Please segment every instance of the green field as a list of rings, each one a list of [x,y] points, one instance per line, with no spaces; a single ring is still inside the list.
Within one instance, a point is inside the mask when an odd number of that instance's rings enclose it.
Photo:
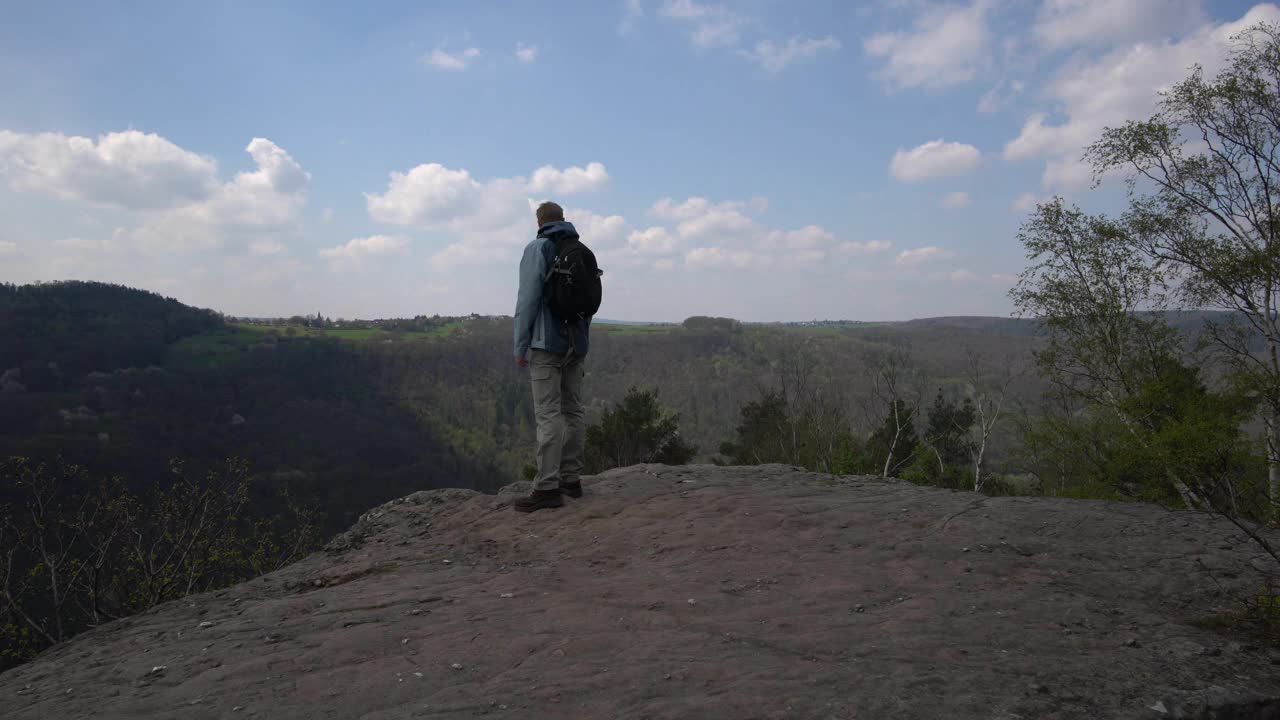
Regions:
[[[592,331],[601,331],[611,336],[617,336],[626,335],[631,336],[642,335],[666,334],[679,329],[679,325],[646,325],[624,324],[610,324],[601,323],[592,325]]]
[[[425,331],[390,331],[377,328],[312,328],[301,325],[263,325],[244,323],[228,323],[225,328],[180,340],[169,346],[169,363],[184,367],[209,367],[233,360],[256,345],[278,341],[286,342],[294,338],[330,338],[353,342],[386,341],[398,342],[436,339],[449,336],[464,326],[466,321],[456,321]]]

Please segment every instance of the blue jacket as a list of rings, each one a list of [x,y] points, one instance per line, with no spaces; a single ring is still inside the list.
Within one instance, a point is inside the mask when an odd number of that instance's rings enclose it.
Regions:
[[[576,357],[585,357],[589,349],[590,318],[574,326],[566,327],[554,319],[542,296],[547,271],[555,261],[555,237],[579,237],[572,223],[557,220],[540,227],[536,238],[526,246],[519,267],[519,287],[514,317],[514,352],[516,357],[526,357],[531,347],[564,356],[572,349]],[[568,333],[573,333],[572,344]]]

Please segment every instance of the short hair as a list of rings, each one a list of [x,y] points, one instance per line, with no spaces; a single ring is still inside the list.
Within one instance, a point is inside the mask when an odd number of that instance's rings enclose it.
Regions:
[[[539,225],[543,225],[550,222],[559,221],[564,221],[564,212],[562,207],[555,202],[547,201],[542,203],[537,207],[536,214],[536,218]]]

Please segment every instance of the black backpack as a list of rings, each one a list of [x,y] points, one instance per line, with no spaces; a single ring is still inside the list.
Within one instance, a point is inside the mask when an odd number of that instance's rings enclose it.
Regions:
[[[595,315],[600,306],[602,298],[601,270],[592,251],[581,242],[577,234],[566,230],[561,230],[539,235],[554,242],[556,256],[544,279],[544,296],[553,317],[567,324],[575,324],[580,320]]]

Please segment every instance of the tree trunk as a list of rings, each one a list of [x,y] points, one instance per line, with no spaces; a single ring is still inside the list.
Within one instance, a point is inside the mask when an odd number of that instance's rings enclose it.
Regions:
[[[1269,487],[1268,500],[1270,504],[1270,514],[1273,524],[1280,524],[1280,418],[1273,414],[1269,414],[1266,421],[1267,429],[1267,447]]]

